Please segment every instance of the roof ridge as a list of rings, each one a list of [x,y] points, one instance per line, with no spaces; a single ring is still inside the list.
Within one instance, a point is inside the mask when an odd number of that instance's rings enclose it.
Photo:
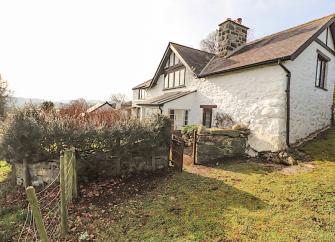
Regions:
[[[249,45],[254,43],[265,39],[282,33],[287,32],[296,28],[301,27],[305,25],[307,25],[314,22],[319,21],[323,19],[329,18],[332,19],[329,17],[335,17],[335,13],[328,15],[320,18],[309,21],[305,23],[294,26],[272,34],[264,36],[260,38],[253,40],[249,42],[247,42],[245,46]]]
[[[168,43],[178,45],[184,47],[198,51],[206,53],[211,55],[215,55],[215,54],[202,50],[194,48],[195,47],[191,47],[184,45],[169,41],[171,42]]]

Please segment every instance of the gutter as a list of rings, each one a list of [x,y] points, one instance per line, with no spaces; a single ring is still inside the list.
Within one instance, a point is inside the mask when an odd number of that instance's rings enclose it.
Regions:
[[[289,138],[290,132],[290,88],[291,78],[291,74],[290,70],[281,63],[281,60],[278,60],[278,64],[286,73],[287,80],[286,87],[286,120],[286,144],[289,149],[290,145],[290,136]]]

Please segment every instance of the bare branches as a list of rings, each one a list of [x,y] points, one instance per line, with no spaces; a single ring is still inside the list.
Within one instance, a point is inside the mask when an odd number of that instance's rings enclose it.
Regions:
[[[207,52],[215,54],[219,53],[218,52],[218,46],[216,38],[217,33],[215,32],[217,31],[214,31],[210,33],[205,39],[201,40],[200,45],[200,49]]]

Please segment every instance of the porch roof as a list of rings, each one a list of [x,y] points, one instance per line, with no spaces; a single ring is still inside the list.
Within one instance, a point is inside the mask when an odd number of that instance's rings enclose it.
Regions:
[[[189,91],[171,92],[165,93],[162,95],[145,100],[142,101],[136,104],[139,106],[163,106],[164,104],[182,97],[192,93],[196,92],[196,90],[191,90],[193,91]]]

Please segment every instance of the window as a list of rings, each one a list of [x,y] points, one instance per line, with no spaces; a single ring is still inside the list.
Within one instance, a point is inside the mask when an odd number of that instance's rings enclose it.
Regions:
[[[169,112],[169,116],[171,120],[173,129],[178,130],[180,130],[184,125],[188,125],[189,111],[190,110],[178,109],[170,109]]]
[[[172,52],[170,55],[170,56],[165,65],[165,68],[173,67],[175,65],[180,64],[180,61],[178,57]]]
[[[139,89],[138,98],[139,99],[145,99],[146,95],[146,90],[144,89]]]
[[[327,85],[326,81],[327,73],[327,63],[330,59],[319,51],[318,52],[316,70],[316,75],[315,86],[324,89],[326,89]]]
[[[174,88],[185,86],[185,68],[181,69],[167,73],[165,75],[164,83],[164,87],[165,89]]]
[[[190,111],[186,110],[185,111],[185,116],[184,121],[184,125],[188,125],[188,112]]]
[[[174,127],[175,119],[175,113],[173,109],[171,110],[169,110],[169,115],[171,122],[171,126]]]
[[[203,111],[203,125],[208,128],[211,128],[212,122],[212,108],[204,108]]]
[[[164,69],[164,89],[169,89],[174,88],[181,87],[185,85],[185,68],[181,63],[179,58],[172,52],[168,58]]]

